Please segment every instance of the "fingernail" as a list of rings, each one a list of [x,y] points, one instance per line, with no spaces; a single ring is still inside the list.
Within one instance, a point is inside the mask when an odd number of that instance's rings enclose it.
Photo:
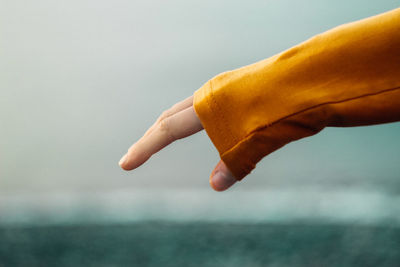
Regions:
[[[126,160],[127,156],[127,154],[126,154],[120,159],[119,164],[121,166],[122,166]]]
[[[233,177],[227,174],[220,171],[216,171],[214,175],[212,176],[211,181],[212,186],[215,190],[219,191],[223,191],[227,189],[234,184],[237,180]]]

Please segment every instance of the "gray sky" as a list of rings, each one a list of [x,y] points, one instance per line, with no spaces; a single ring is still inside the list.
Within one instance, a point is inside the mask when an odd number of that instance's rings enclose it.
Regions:
[[[65,1],[43,0],[0,0],[0,192],[60,191],[99,191],[161,187],[208,189],[208,176],[218,160],[217,152],[204,132],[176,143],[155,156],[141,168],[127,174],[120,170],[117,162],[131,144],[141,136],[163,110],[190,95],[209,79],[220,72],[246,65],[273,55],[332,27],[386,11],[398,7],[398,1],[383,0],[379,1],[348,0],[332,1],[301,1],[285,0],[263,1],[181,1],[75,0]],[[327,129],[315,136],[293,143],[265,158],[251,175],[235,186],[234,190],[248,190],[253,188],[292,187],[315,185],[322,187],[366,187],[399,192],[400,123],[345,129]]]

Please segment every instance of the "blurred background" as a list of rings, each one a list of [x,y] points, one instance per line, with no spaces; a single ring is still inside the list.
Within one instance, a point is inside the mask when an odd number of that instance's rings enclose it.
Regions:
[[[123,172],[118,165],[119,159],[165,109],[190,95],[209,79],[219,73],[264,59],[335,26],[384,12],[399,6],[399,1],[319,0],[182,1],[74,0],[0,0],[0,266],[398,266],[400,259],[400,123],[354,128],[328,128],[315,136],[292,143],[262,160],[252,174],[226,192],[218,193],[209,188],[208,177],[220,157],[204,132],[175,143],[154,156],[143,166],[133,172]]]

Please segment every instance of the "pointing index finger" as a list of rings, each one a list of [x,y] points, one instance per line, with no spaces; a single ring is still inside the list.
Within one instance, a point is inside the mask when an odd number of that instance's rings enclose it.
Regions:
[[[131,170],[138,167],[148,160],[151,156],[159,151],[163,148],[176,140],[189,136],[203,129],[203,128],[192,106],[189,107],[163,119],[157,121],[153,126],[151,132],[150,130],[134,144],[130,148],[125,156],[121,159],[120,164],[121,167],[126,170]]]

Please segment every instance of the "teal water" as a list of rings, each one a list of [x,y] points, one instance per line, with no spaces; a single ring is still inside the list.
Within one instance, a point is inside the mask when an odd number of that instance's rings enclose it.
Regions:
[[[58,226],[48,227],[0,227],[0,266],[144,266],[278,266],[400,266],[400,228],[388,226],[383,227],[373,226],[314,224],[241,224],[219,223],[185,223],[143,222],[134,224]]]

